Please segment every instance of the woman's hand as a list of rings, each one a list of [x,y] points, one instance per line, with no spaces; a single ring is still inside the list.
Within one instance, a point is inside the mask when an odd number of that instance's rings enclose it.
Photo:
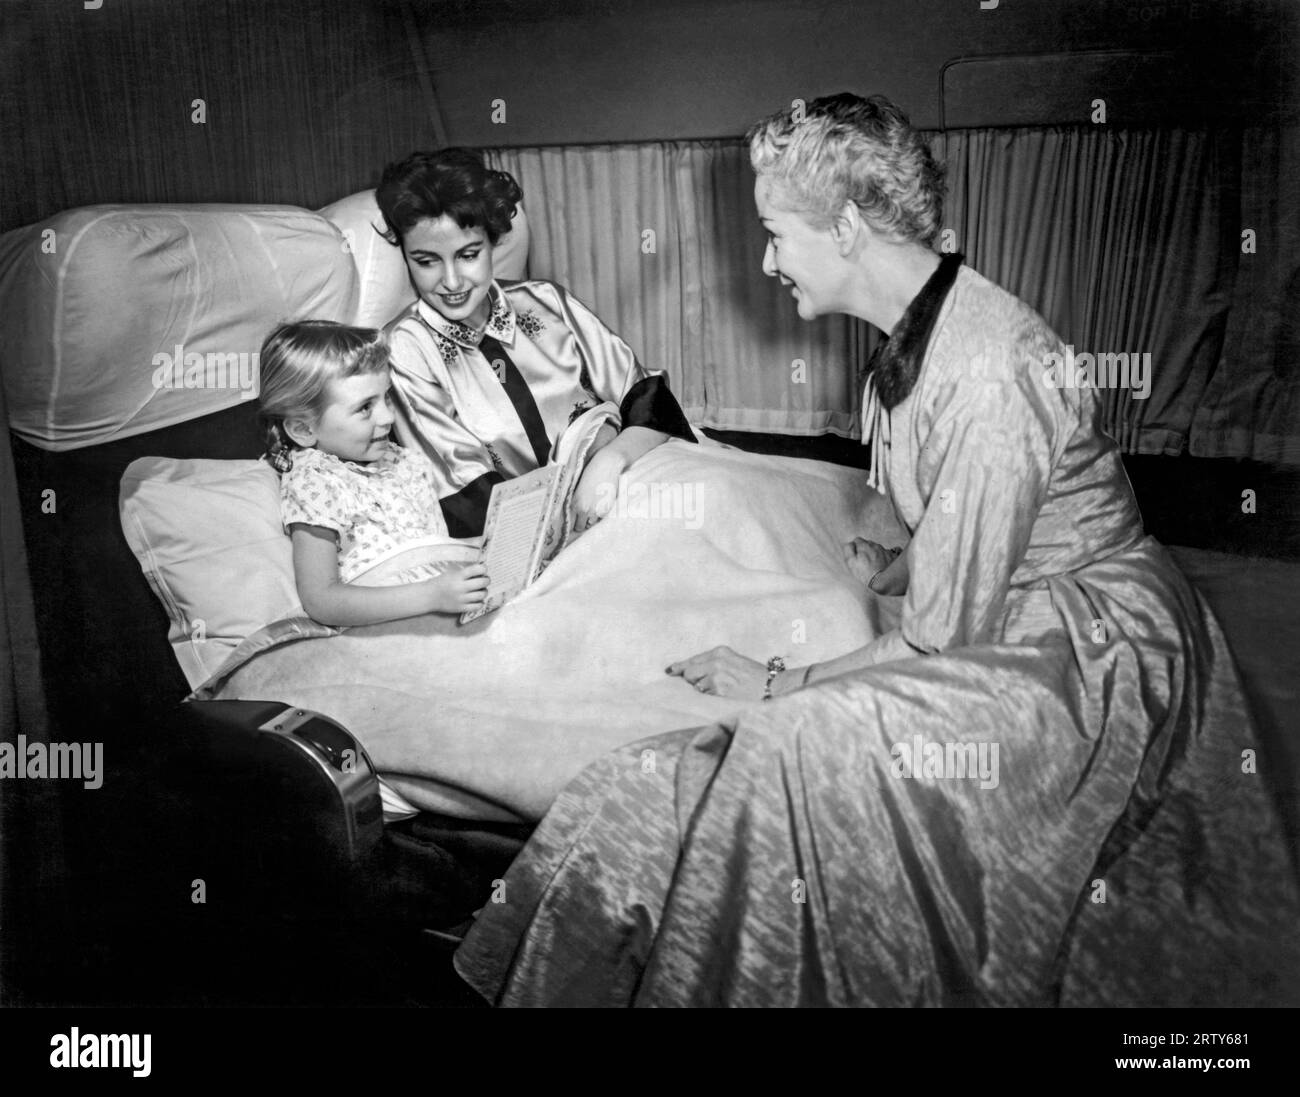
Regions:
[[[587,464],[574,495],[574,530],[581,531],[595,524],[610,512],[617,496],[619,477],[644,455],[668,439],[668,435],[645,427],[633,426],[617,432],[607,423],[598,435]]]
[[[617,496],[619,478],[626,469],[626,463],[622,455],[613,447],[607,446],[593,453],[587,462],[573,496],[574,530],[580,532],[594,525],[609,513]]]
[[[844,555],[845,561],[853,575],[865,585],[879,572],[888,566],[897,555],[897,551],[892,551],[875,542],[859,537],[844,545]]]
[[[592,443],[588,459],[617,439],[619,435],[619,429],[610,422],[605,422],[601,427]]]
[[[888,549],[876,542],[859,537],[844,545],[844,557],[849,569],[858,580],[878,594],[903,594],[907,586],[907,569],[906,560],[894,566],[906,550],[900,548]]]
[[[665,670],[668,674],[682,677],[699,691],[719,696],[758,700],[762,698],[767,678],[766,665],[739,655],[731,647],[721,646],[671,665]]]
[[[485,567],[481,562],[451,569],[425,583],[430,602],[429,612],[460,613],[478,607],[485,599],[489,583]]]

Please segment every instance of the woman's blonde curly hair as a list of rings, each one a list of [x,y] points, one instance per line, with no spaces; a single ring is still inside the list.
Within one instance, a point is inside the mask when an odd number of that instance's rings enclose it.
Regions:
[[[747,136],[753,170],[778,182],[815,223],[826,223],[851,200],[877,230],[896,240],[931,245],[941,229],[944,185],[942,168],[936,163],[925,140],[911,125],[905,114],[888,98],[878,95],[865,98],[847,92],[784,108],[753,125]]]

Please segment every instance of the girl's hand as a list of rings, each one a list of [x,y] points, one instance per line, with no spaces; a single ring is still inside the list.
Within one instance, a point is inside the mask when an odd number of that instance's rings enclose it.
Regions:
[[[617,496],[619,478],[626,469],[626,461],[614,450],[605,448],[594,453],[589,459],[573,495],[574,530],[580,532],[594,525],[609,513]]]
[[[458,613],[475,608],[485,600],[489,580],[483,563],[476,563],[452,569],[427,582],[430,599],[429,610],[433,612]]]
[[[741,656],[728,646],[721,646],[666,667],[667,674],[682,677],[698,691],[719,696],[758,700],[762,698],[767,678],[767,670],[764,664]]]

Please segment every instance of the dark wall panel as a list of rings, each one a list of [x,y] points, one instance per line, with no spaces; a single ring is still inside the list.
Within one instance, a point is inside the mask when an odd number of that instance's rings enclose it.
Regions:
[[[0,136],[6,159],[0,179],[0,229],[35,221],[64,208],[98,202],[256,201],[318,206],[373,184],[387,159],[441,140],[486,147],[738,136],[759,116],[793,100],[844,89],[886,92],[902,103],[922,128],[1084,120],[1093,97],[1110,99],[1110,124],[1260,122],[1274,117],[1295,100],[1296,23],[1300,5],[1286,0],[1001,0],[990,10],[976,0],[270,0],[107,0],[95,11],[74,0],[0,0]],[[1136,51],[1141,62],[1095,66],[1092,51]],[[198,97],[207,103],[207,122],[193,124],[189,104]],[[496,100],[504,104],[505,122],[492,121]]]
[[[1257,120],[1294,98],[1296,4],[1283,0],[997,0],[996,8],[984,9],[977,0],[663,0],[568,0],[542,21],[531,4],[416,5],[450,138],[468,144],[516,145],[712,137],[741,134],[756,117],[793,100],[846,89],[890,94],[926,129],[941,126],[941,80],[946,64],[964,58],[1046,55],[1029,89],[1019,80],[971,85],[972,70],[948,82],[947,107],[973,126],[1087,121],[1094,97],[1113,98],[1120,125],[1173,120],[1193,124],[1234,118]],[[1147,57],[1128,64],[1072,60],[1069,55],[1118,50]],[[507,101],[506,124],[491,121],[495,99]]]

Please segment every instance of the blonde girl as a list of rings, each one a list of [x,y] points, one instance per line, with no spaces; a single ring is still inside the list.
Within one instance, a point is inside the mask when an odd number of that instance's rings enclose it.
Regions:
[[[433,612],[457,614],[482,602],[489,582],[480,564],[452,565],[447,560],[473,558],[463,543],[450,539],[438,500],[432,466],[422,452],[397,446],[389,437],[393,421],[387,344],[381,332],[323,321],[305,321],[280,325],[262,347],[260,407],[268,443],[268,458],[281,475],[282,519],[292,539],[296,586],[305,611],[319,623],[337,626],[366,625]]]

